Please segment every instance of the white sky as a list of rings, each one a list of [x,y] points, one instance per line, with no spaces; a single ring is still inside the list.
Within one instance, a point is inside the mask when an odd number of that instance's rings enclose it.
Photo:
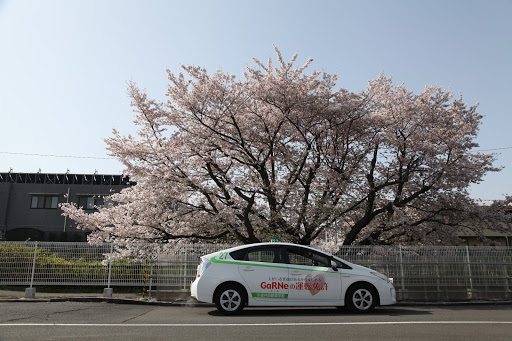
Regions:
[[[212,72],[217,69],[240,75],[253,56],[263,61],[274,56],[273,44],[277,45],[287,59],[299,51],[299,63],[312,56],[315,60],[311,68],[339,74],[339,85],[351,91],[364,90],[367,81],[383,72],[394,77],[394,81],[418,92],[427,84],[437,84],[464,96],[465,102],[470,105],[480,102],[479,112],[485,116],[478,140],[481,150],[500,149],[496,166],[506,167],[502,172],[489,175],[483,183],[472,187],[471,193],[474,198],[499,199],[506,193],[512,194],[512,154],[510,98],[512,94],[512,0],[363,1],[239,0],[228,1],[212,0],[199,1],[55,0],[0,0],[0,171],[64,173],[68,169],[73,173],[121,174],[124,167],[116,161],[107,159],[103,138],[109,137],[113,127],[124,133],[134,133],[133,116],[126,93],[127,81],[132,80],[148,90],[150,96],[163,100],[167,82],[165,69],[178,70],[180,64],[200,65]],[[25,154],[72,156],[68,157],[37,156]]]

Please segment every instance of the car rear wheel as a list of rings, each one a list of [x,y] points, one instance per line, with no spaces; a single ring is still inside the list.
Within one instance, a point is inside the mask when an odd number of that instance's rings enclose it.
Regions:
[[[353,312],[362,313],[367,313],[373,311],[377,303],[378,296],[374,288],[369,285],[364,284],[360,284],[352,287],[348,290],[347,295],[347,305],[349,310]]]
[[[236,314],[242,311],[246,303],[245,292],[243,288],[239,285],[231,284],[221,286],[217,291],[214,298],[214,302],[218,310],[222,313],[226,315],[231,315]]]

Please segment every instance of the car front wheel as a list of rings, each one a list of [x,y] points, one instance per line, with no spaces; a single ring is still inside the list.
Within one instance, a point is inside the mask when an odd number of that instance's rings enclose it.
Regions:
[[[377,303],[377,294],[374,288],[368,285],[360,284],[361,285],[356,285],[350,288],[347,293],[347,305],[350,311],[360,313],[367,313],[373,311]]]
[[[214,298],[214,301],[218,310],[222,313],[226,315],[232,315],[241,312],[245,305],[246,301],[244,293],[244,289],[238,285],[230,284],[228,285],[223,285],[218,289]]]

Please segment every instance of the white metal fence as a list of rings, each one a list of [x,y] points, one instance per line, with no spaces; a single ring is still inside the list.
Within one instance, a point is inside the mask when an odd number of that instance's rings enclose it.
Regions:
[[[175,244],[105,244],[34,242],[0,242],[0,285],[32,286],[49,285],[79,285],[113,287],[118,286],[134,286],[153,290],[186,291],[194,279],[200,256],[233,246],[222,244],[199,244],[189,245]],[[340,248],[336,250],[327,250],[348,261],[374,269],[393,278],[399,300],[443,301],[474,300],[512,300],[512,248],[502,247],[463,247],[449,246],[445,247],[377,246],[354,246]]]
[[[336,255],[351,262],[372,268],[395,279],[394,283],[399,300],[436,301],[486,300],[510,300],[512,296],[512,248],[504,247],[430,246],[388,246],[384,247],[376,246],[355,246],[341,248]]]

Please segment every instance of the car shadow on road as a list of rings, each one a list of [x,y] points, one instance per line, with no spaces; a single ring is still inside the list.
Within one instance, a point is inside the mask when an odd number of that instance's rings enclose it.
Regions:
[[[344,316],[402,316],[425,315],[431,315],[431,312],[427,309],[416,309],[413,307],[380,307],[375,309],[372,313],[366,314],[361,314],[349,312],[345,309],[340,309],[328,307],[329,308],[286,308],[252,307],[250,308],[245,308],[238,316],[308,316],[331,316],[335,315]],[[225,316],[217,310],[213,310],[207,313],[211,316]]]

